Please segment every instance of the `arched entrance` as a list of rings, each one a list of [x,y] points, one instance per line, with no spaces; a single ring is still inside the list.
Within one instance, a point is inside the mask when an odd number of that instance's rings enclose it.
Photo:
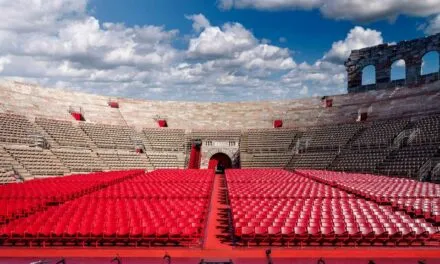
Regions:
[[[232,166],[232,162],[229,156],[223,153],[216,153],[210,158],[208,166],[208,169],[215,169],[216,167],[219,163],[223,164],[224,168],[231,168]]]

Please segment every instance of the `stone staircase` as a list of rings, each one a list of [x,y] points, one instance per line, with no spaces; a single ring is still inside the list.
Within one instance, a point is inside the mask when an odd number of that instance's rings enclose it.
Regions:
[[[15,159],[8,153],[4,147],[5,146],[0,146],[0,158],[7,163],[11,164],[13,168],[18,174],[20,177],[26,180],[32,179],[33,177],[30,172],[26,169]]]
[[[50,147],[51,148],[59,148],[60,146],[43,128],[36,123],[34,123],[36,122],[32,123],[36,133],[42,136],[46,140]]]

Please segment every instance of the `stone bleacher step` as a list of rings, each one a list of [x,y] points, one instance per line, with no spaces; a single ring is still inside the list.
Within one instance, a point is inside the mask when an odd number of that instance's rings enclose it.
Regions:
[[[33,177],[29,171],[22,165],[11,155],[9,153],[3,146],[0,146],[0,154],[5,160],[11,164],[14,169],[19,175],[21,177],[25,179],[29,179],[33,178]]]
[[[59,148],[60,147],[59,143],[55,140],[39,125],[35,122],[33,122],[34,128],[36,132],[40,134],[44,137],[51,147]]]

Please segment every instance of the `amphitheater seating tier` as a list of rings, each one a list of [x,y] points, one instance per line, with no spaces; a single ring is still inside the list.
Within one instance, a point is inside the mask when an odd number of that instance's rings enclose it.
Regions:
[[[378,167],[378,171],[383,174],[388,175],[397,175],[403,177],[413,177],[417,176],[420,168],[423,164],[438,153],[439,147],[435,145],[423,145],[421,146],[406,146],[402,148],[392,152]]]
[[[265,151],[267,152],[274,151],[286,152],[292,144],[298,133],[296,130],[288,129],[251,129],[247,131],[248,135],[247,140],[247,152],[252,152],[256,151],[260,152]]]
[[[0,187],[0,205],[8,204],[7,210],[0,208],[0,219],[4,224],[0,226],[0,245],[10,245],[77,246],[84,246],[88,244],[111,246],[119,245],[146,246],[184,245],[199,246],[203,237],[214,175],[214,171],[202,170],[193,171],[157,170],[146,175],[138,170],[77,175],[53,179],[46,179],[28,182],[24,184],[13,184]],[[28,200],[36,202],[20,203]],[[56,206],[48,201],[57,202]]]
[[[135,148],[133,140],[135,132],[132,128],[121,126],[105,125],[101,124],[81,123],[80,126],[99,148],[124,149],[133,149]]]
[[[146,138],[149,145],[155,151],[178,151],[183,152],[185,147],[185,131],[181,129],[168,129],[164,128],[158,129],[147,128],[143,130],[143,134]]]
[[[337,149],[345,146],[348,142],[351,139],[359,132],[364,128],[363,124],[359,123],[354,123],[352,124],[346,124],[325,126],[307,129],[303,136],[304,139],[308,139],[307,148],[310,149]]]
[[[244,246],[255,245],[259,246],[320,245],[352,245],[357,246],[368,245],[395,245],[438,244],[440,238],[439,228],[422,218],[415,219],[405,212],[396,210],[390,205],[385,205],[357,197],[341,188],[337,185],[333,187],[319,177],[328,172],[314,171],[303,171],[299,174],[284,171],[252,170],[227,170],[226,175],[230,196],[233,228],[237,245]],[[327,174],[337,175],[338,179],[346,179],[341,173],[333,172]],[[267,181],[267,174],[271,175],[271,181]],[[317,186],[309,191],[309,186]],[[323,183],[315,181],[320,179]]]
[[[430,144],[440,144],[440,115],[432,115],[421,119],[415,122],[414,127],[418,130],[416,135],[414,139],[412,140],[411,144],[423,145]]]
[[[182,153],[170,152],[150,152],[147,154],[149,159],[154,167],[155,168],[184,168],[185,166],[185,161]]]
[[[56,120],[43,118],[36,118],[34,122],[41,127],[61,146],[79,147],[83,147],[85,148],[89,147],[86,139],[85,138],[86,136],[82,130],[75,126],[73,126],[72,122],[60,120]]]
[[[290,169],[297,168],[309,168],[324,169],[328,167],[332,162],[335,158],[338,153],[337,151],[324,151],[322,152],[307,152],[295,154],[293,156],[289,162],[286,167]]]
[[[134,151],[114,150],[98,150],[98,155],[111,170],[135,169],[143,169],[145,170],[151,168],[150,162],[145,154],[133,152]]]
[[[419,182],[413,180],[387,177],[368,174],[345,173],[329,171],[305,170],[298,170],[299,173],[310,178],[339,188],[359,196],[376,202],[382,204],[391,204],[395,209],[404,210],[408,213],[414,214],[418,217],[422,217],[440,224],[440,211],[438,205],[440,194],[440,185],[431,183]],[[422,203],[427,205],[422,208]],[[407,204],[412,201],[415,204]]]
[[[409,120],[405,119],[400,120],[399,119],[391,121],[377,121],[372,123],[353,141],[352,145],[355,147],[367,146],[370,148],[374,147],[379,148],[385,148],[389,147],[392,143],[393,139],[409,124]]]
[[[383,162],[391,151],[390,149],[361,149],[349,149],[342,152],[336,159],[332,164],[330,168],[334,170],[346,171],[359,172],[372,172],[376,169],[377,165]]]
[[[93,154],[90,150],[82,149],[52,149],[52,153],[54,153],[71,172],[88,172],[101,171],[106,168],[101,165],[101,161],[98,158],[94,152]]]
[[[264,152],[260,154],[241,154],[241,168],[269,168],[271,167],[278,168],[286,167],[285,166],[291,158],[291,152],[285,153],[264,153]]]
[[[33,129],[32,125],[26,117],[24,116],[8,113],[0,113],[0,141],[10,143],[29,144],[33,142],[30,137],[32,133]]]
[[[43,149],[34,147],[20,146],[7,146],[6,149],[22,166],[34,176],[56,176],[63,175],[68,172],[67,168],[63,165],[59,159],[48,150]]]

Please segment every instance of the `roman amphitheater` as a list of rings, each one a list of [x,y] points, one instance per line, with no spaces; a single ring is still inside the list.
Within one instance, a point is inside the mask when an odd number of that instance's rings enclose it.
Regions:
[[[429,37],[354,51],[346,63],[348,75],[348,94],[281,101],[233,102],[222,103],[158,101],[102,96],[5,80],[0,82],[0,184],[0,231],[0,263],[28,263],[36,258],[54,261],[62,257],[77,263],[106,263],[118,254],[127,263],[157,263],[172,259],[174,263],[314,263],[322,256],[328,263],[365,263],[371,258],[380,263],[413,263],[424,258],[429,263],[439,263],[440,221],[440,145],[440,72],[421,75],[422,58],[427,52],[440,51],[440,34]],[[391,81],[391,63],[401,59],[406,61],[406,79]],[[362,86],[362,71],[368,64],[376,67],[376,84]],[[224,173],[214,174],[220,165],[226,168]]]

